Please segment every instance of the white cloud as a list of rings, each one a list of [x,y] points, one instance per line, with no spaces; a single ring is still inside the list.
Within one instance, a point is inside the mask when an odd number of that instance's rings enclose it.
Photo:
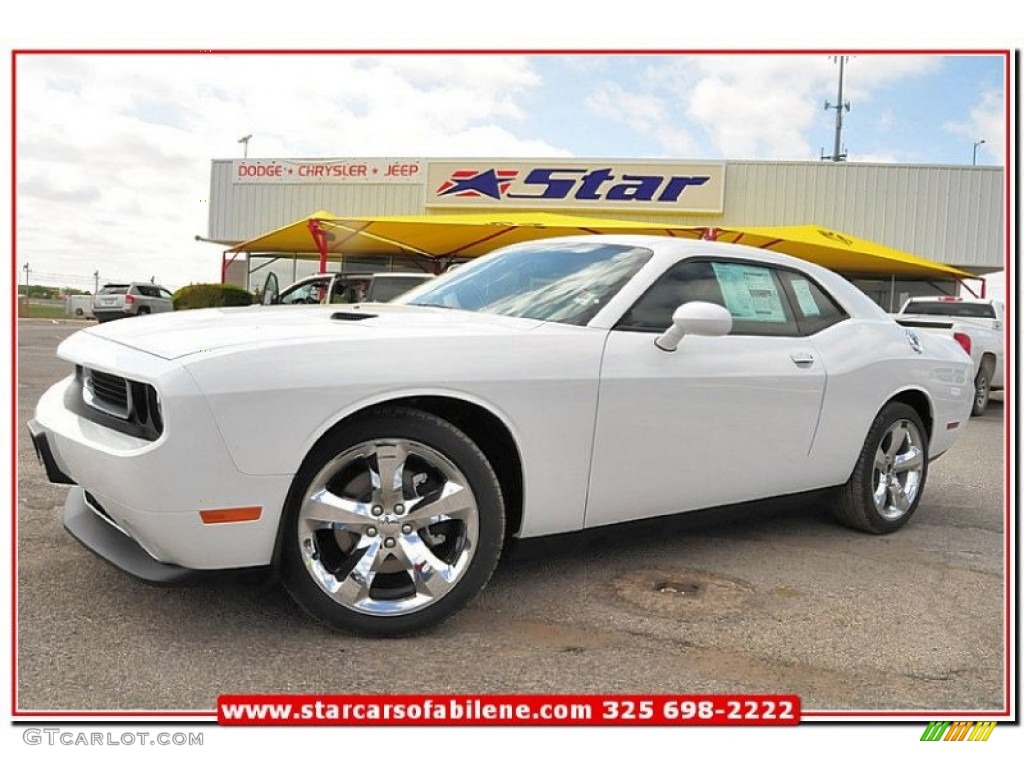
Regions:
[[[642,122],[637,120],[636,132],[657,138],[667,151],[691,156],[694,150],[731,159],[761,158],[786,160],[817,159],[826,123],[823,106],[826,99],[835,103],[838,74],[835,58],[820,54],[748,55],[737,53],[659,58],[646,66],[641,87],[626,93],[621,87],[616,95],[622,104],[625,99],[648,110]],[[941,66],[941,58],[933,56],[871,54],[848,58],[843,101],[870,100],[873,90],[902,79],[931,73]],[[592,109],[611,116],[608,108],[612,91],[606,84],[588,101]],[[681,139],[684,152],[677,152]]]
[[[542,83],[529,58],[520,56],[348,55],[68,55],[23,57],[18,64],[17,142],[19,260],[40,272],[82,277],[80,287],[91,286],[91,273],[98,268],[103,277],[132,279],[153,274],[170,285],[219,279],[219,252],[209,245],[196,243],[193,236],[207,234],[210,159],[241,155],[238,138],[251,133],[251,157],[490,155],[564,155],[566,150],[531,136],[522,103]]]
[[[782,56],[774,57],[712,57],[700,63],[701,77],[686,96],[686,114],[707,130],[717,151],[729,158],[747,158],[810,159],[814,154],[806,135],[817,119],[821,106],[818,99],[828,72],[828,61],[824,58]]]
[[[978,101],[971,109],[967,119],[961,122],[950,122],[944,126],[946,130],[974,141],[984,140],[986,142],[978,148],[978,161],[1005,165],[1005,105],[1003,95],[999,91],[991,90],[983,93]]]
[[[588,109],[601,117],[628,125],[639,134],[655,139],[666,153],[678,157],[690,157],[695,151],[695,143],[689,133],[676,125],[670,113],[670,108],[665,100],[654,94],[629,91],[616,82],[606,81],[587,97],[586,104]]]

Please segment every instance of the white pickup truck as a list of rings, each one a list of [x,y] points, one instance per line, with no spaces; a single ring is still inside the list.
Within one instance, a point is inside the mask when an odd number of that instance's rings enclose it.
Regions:
[[[981,415],[986,409],[991,391],[1004,389],[1004,306],[1002,301],[987,299],[973,299],[949,296],[910,298],[895,317],[901,325],[953,337],[974,360],[975,382],[975,398],[971,415]]]

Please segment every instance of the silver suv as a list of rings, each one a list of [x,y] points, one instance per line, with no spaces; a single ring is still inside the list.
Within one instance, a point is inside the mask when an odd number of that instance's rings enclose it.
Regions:
[[[173,307],[172,294],[166,289],[155,284],[138,282],[127,284],[107,284],[100,289],[94,300],[93,311],[98,322],[104,322],[115,319],[172,311]]]

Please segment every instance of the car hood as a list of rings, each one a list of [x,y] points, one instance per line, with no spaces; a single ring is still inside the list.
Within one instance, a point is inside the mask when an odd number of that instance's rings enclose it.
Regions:
[[[206,353],[232,347],[268,346],[280,343],[367,338],[371,334],[378,338],[408,338],[462,335],[507,335],[529,330],[543,324],[539,320],[507,317],[440,308],[365,303],[360,305],[309,306],[301,307],[255,307],[191,310],[120,320],[89,328],[86,333],[170,360],[201,352]]]

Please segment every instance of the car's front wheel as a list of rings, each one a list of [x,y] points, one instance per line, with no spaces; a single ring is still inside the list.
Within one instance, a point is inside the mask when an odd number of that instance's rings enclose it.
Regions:
[[[922,496],[927,475],[927,433],[919,414],[911,406],[898,402],[889,402],[877,415],[870,429],[853,473],[848,482],[836,493],[833,510],[838,520],[849,527],[876,534],[890,533],[905,525],[916,509]]]
[[[497,478],[483,453],[463,432],[440,418],[411,408],[391,407],[342,425],[320,442],[308,456],[295,479],[285,510],[280,563],[283,582],[294,599],[310,614],[330,627],[362,634],[393,635],[417,631],[439,623],[461,608],[484,587],[498,562],[504,530],[504,506]]]

